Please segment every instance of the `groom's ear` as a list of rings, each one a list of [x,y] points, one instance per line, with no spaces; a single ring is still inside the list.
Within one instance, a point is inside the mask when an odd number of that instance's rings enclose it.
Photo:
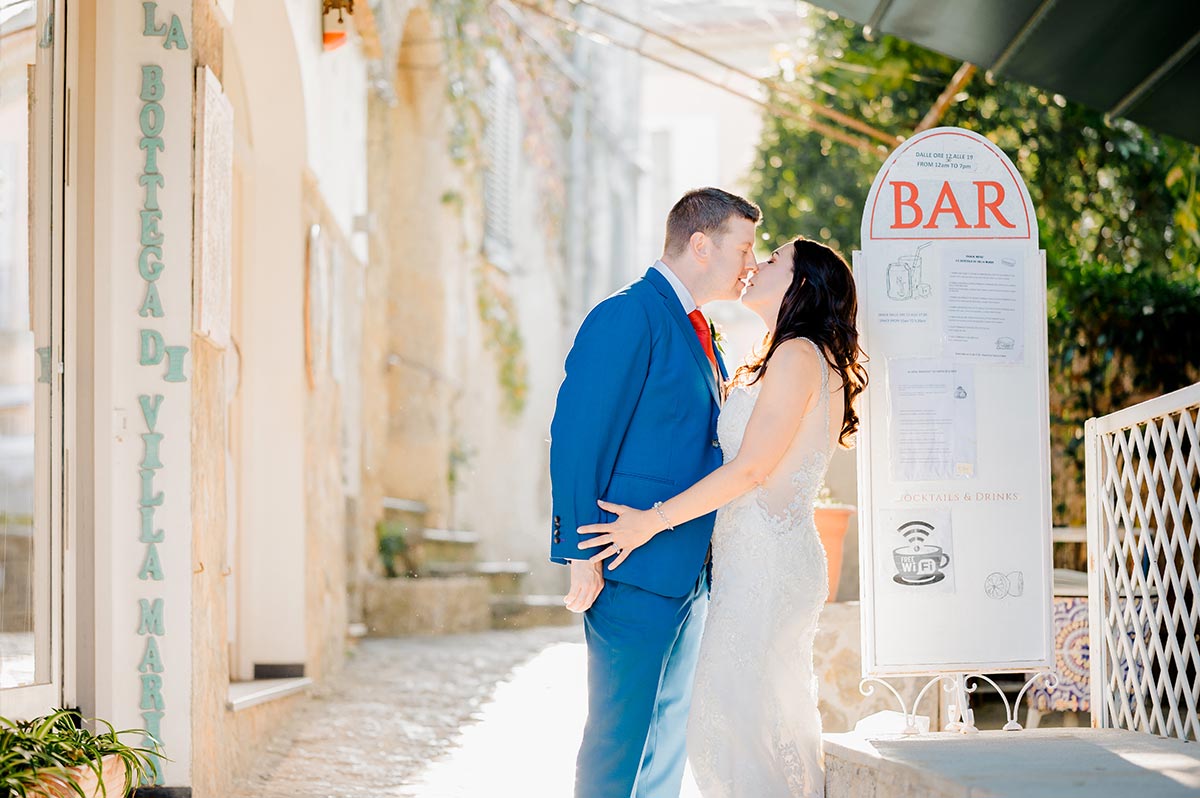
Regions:
[[[701,231],[697,231],[691,234],[689,241],[689,246],[693,255],[697,261],[703,262],[707,260],[711,252],[712,241],[706,234]]]

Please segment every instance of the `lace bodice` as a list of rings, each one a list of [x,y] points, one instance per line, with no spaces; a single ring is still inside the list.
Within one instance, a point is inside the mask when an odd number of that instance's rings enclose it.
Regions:
[[[804,339],[817,352],[821,369],[821,392],[811,401],[812,406],[802,421],[791,446],[766,480],[742,500],[752,499],[761,506],[771,520],[788,528],[794,528],[812,515],[812,510],[828,467],[837,431],[831,428],[829,370],[823,354],[811,341]],[[738,455],[761,388],[761,381],[747,386],[735,387],[724,404],[718,422],[718,435],[725,462],[730,462]]]

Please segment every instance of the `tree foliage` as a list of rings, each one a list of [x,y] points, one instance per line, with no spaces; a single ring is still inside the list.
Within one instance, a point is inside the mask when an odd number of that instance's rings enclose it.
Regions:
[[[1082,522],[1082,423],[1086,418],[1199,379],[1200,353],[1196,320],[1200,307],[1200,149],[1124,120],[1106,120],[1102,114],[1044,90],[979,73],[959,92],[939,124],[976,130],[1008,153],[1025,180],[1038,213],[1042,247],[1047,250],[1051,339],[1051,413],[1054,423],[1056,522]],[[786,105],[789,92],[798,92],[896,136],[910,136],[961,63],[891,36],[867,42],[858,25],[831,15],[812,14],[811,56],[789,83],[780,84],[772,101]],[[858,248],[862,209],[882,157],[816,134],[799,121],[768,113],[751,179],[752,196],[764,212],[764,236],[782,240],[799,234],[823,240],[845,252]]]

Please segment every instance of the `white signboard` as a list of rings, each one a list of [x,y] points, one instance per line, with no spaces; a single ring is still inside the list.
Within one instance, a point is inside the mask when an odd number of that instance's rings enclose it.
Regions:
[[[1045,275],[1034,210],[1024,183],[1005,154],[981,135],[955,128],[938,128],[915,136],[895,150],[878,173],[867,201],[862,228],[863,251],[854,254],[863,347],[869,357],[870,383],[859,410],[863,423],[858,442],[864,676],[942,673],[1023,671],[1052,666],[1051,605],[1052,586]]]

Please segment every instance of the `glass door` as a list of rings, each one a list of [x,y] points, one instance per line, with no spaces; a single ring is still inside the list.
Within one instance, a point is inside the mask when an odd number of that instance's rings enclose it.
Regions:
[[[62,369],[63,347],[62,203],[64,136],[62,0],[0,0],[0,715],[23,718],[44,713],[61,704],[62,699],[63,431]]]

